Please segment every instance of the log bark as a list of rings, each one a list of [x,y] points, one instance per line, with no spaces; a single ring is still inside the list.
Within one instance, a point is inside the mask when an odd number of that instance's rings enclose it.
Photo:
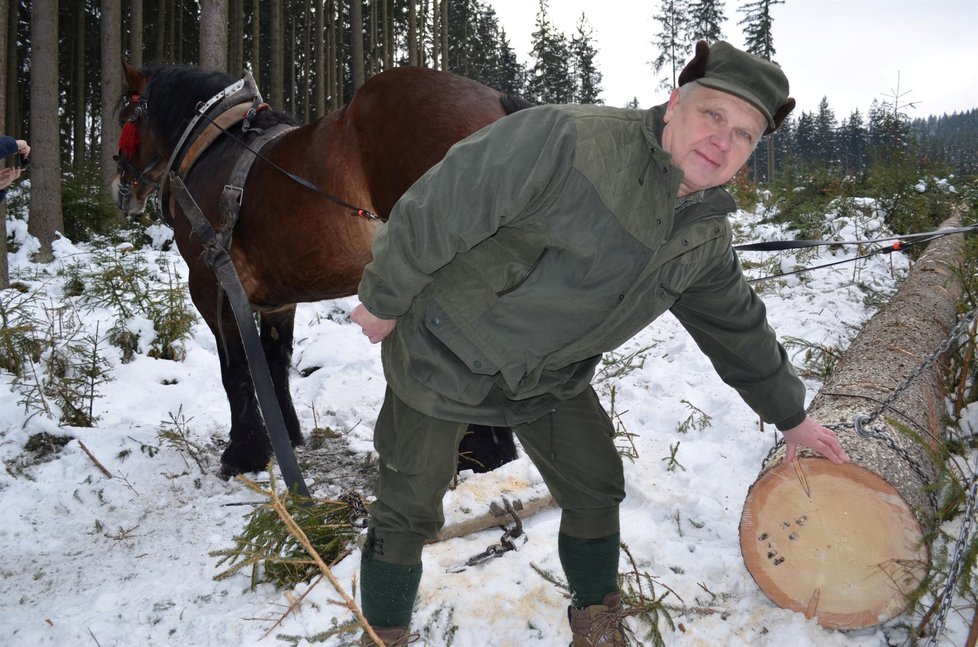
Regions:
[[[919,374],[872,426],[887,439],[859,436],[854,429],[841,428],[837,432],[852,464],[836,466],[808,451],[800,452],[798,462],[783,463],[784,448],[774,454],[747,495],[740,525],[741,548],[745,563],[759,587],[778,605],[816,618],[821,625],[844,630],[878,625],[902,613],[908,603],[907,595],[924,579],[929,565],[929,549],[924,540],[936,510],[928,486],[936,481],[940,467],[929,450],[938,442],[944,413],[941,361]],[[954,235],[932,242],[891,301],[863,327],[809,407],[808,413],[822,424],[852,423],[856,417],[876,411],[944,341],[957,320],[956,304],[962,289],[956,270],[964,254],[963,235]],[[956,217],[941,226],[956,226]]]

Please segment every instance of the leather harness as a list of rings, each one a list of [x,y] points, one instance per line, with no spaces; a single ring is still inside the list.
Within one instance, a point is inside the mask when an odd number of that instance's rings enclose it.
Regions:
[[[281,123],[265,130],[249,146],[245,146],[233,167],[219,201],[221,220],[217,230],[211,225],[187,188],[183,179],[208,147],[229,128],[245,120],[244,130],[250,129],[250,120],[262,105],[262,98],[249,72],[245,77],[227,88],[201,106],[183,133],[164,170],[161,199],[165,216],[172,224],[171,201],[175,201],[186,216],[204,247],[203,261],[215,271],[220,287],[218,299],[225,295],[231,307],[242,341],[256,394],[272,447],[287,487],[303,497],[310,496],[292,447],[253,316],[253,311],[230,255],[233,230],[238,218],[246,181],[252,165],[265,145],[296,127]],[[178,159],[179,169],[173,170]]]

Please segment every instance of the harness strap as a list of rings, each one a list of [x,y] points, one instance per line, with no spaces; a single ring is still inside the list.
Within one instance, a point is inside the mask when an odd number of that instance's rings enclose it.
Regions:
[[[219,199],[220,224],[215,234],[216,244],[229,253],[233,238],[233,231],[238,219],[246,181],[258,153],[271,141],[296,128],[287,124],[279,124],[267,129],[252,142],[253,148],[247,148],[238,158]],[[227,341],[224,335],[222,323],[223,309],[220,304],[225,295],[223,288],[219,283],[216,311],[218,315],[217,328],[220,334],[220,340],[227,356]]]
[[[207,148],[229,127],[243,120],[252,101],[245,101],[229,108],[210,121],[199,135],[194,139],[181,159],[178,174],[184,177],[202,152]]]
[[[228,236],[226,247],[229,251],[231,244],[230,235],[238,219],[239,213],[243,198],[244,187],[252,166],[258,155],[267,144],[290,131],[296,127],[286,124],[278,124],[267,129],[252,142],[250,147],[246,148],[238,158],[228,177],[227,182],[222,192],[219,202],[221,217],[221,225],[218,234]]]
[[[232,107],[246,101],[250,103],[255,97],[260,95],[251,74],[246,72],[245,76],[229,86],[200,106],[186,128],[177,144],[174,148],[164,170],[164,176],[168,176],[171,172],[177,159],[183,152],[188,141],[193,141],[198,133],[204,126],[203,120],[213,111],[222,114]]]
[[[169,178],[173,196],[192,225],[204,247],[204,260],[215,272],[222,288],[227,294],[242,341],[255,390],[270,441],[284,480],[288,488],[307,498],[310,496],[294,453],[277,399],[249,301],[235,269],[228,249],[222,246],[218,234],[212,227],[178,175],[171,172]]]

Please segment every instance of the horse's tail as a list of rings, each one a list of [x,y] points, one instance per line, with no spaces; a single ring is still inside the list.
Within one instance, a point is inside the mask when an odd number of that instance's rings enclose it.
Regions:
[[[506,114],[508,115],[524,109],[532,107],[537,104],[516,95],[503,94],[500,98],[500,102]]]

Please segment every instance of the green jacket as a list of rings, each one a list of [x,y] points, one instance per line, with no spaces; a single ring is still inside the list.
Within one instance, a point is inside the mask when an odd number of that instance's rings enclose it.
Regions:
[[[660,146],[664,105],[645,111],[589,106],[541,106],[511,114],[459,143],[403,196],[373,243],[373,261],[367,266],[358,293],[363,304],[377,317],[399,319],[382,347],[385,378],[400,398],[427,415],[467,422],[512,426],[535,418],[588,386],[603,352],[616,349],[668,309],[685,326],[720,374],[761,417],[785,430],[804,419],[804,388],[767,323],[764,305],[744,279],[731,245],[731,230],[726,215],[736,209],[730,194],[719,188],[706,191],[700,201],[675,210],[682,172]]]

